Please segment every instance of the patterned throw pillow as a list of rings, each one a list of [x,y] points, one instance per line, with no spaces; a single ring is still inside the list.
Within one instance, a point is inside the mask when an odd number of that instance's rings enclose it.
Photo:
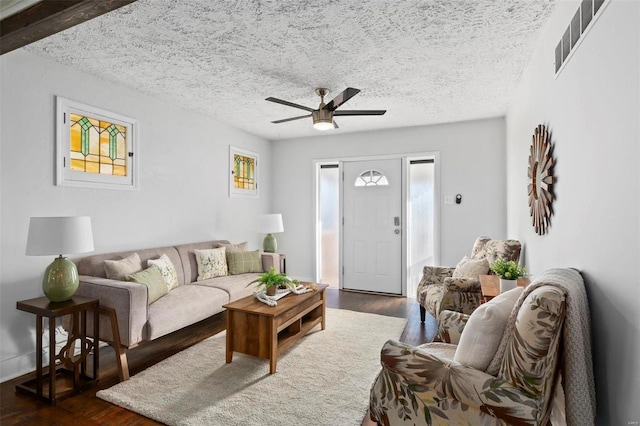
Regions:
[[[490,266],[487,259],[482,259],[478,260],[472,259],[465,257],[461,261],[456,267],[452,275],[453,278],[477,278],[481,275],[487,274],[489,272]]]
[[[228,275],[227,263],[225,255],[226,251],[226,247],[221,247],[219,248],[198,250],[200,249],[194,249],[198,271],[197,281],[207,280],[206,279]]]
[[[156,266],[160,271],[167,285],[168,292],[179,285],[177,273],[175,268],[168,256],[166,254],[162,254],[159,259],[152,259],[148,260],[148,266]]]
[[[141,259],[137,253],[134,253],[123,260],[105,260],[104,262],[105,274],[108,279],[123,280],[126,275],[132,274],[142,270],[143,269]]]
[[[261,257],[259,250],[256,251],[234,252],[227,253],[226,257],[230,275],[246,273],[263,273]]]
[[[125,281],[131,281],[146,285],[148,288],[148,303],[149,305],[168,293],[167,285],[159,269],[155,266],[152,266],[144,270],[125,276]]]

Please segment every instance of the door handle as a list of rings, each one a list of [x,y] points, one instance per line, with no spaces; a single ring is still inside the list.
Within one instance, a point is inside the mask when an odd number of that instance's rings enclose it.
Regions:
[[[395,218],[394,216],[394,226],[399,226],[400,224],[400,219],[397,215]]]
[[[395,229],[394,232],[396,234],[400,234],[400,230],[399,229]]]

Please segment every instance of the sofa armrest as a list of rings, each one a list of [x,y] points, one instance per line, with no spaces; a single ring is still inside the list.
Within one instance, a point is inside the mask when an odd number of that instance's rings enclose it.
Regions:
[[[121,344],[126,347],[131,347],[145,339],[144,333],[146,324],[148,319],[147,286],[133,282],[127,282],[97,277],[81,275],[79,287],[76,294],[92,298],[98,299],[101,307],[107,307],[115,310],[117,318]],[[113,341],[113,335],[110,320],[104,315],[100,315],[100,340]],[[92,326],[88,324],[88,329],[92,331]],[[94,323],[92,317],[90,324]]]
[[[470,314],[480,305],[482,298],[481,286],[478,278],[444,278],[443,283],[443,289],[439,308],[438,317],[443,310],[450,310]]]
[[[261,252],[261,257],[263,272],[268,272],[272,266],[277,274],[281,272],[280,267],[280,255],[277,253],[271,253]]]
[[[457,401],[478,412],[478,417],[487,414],[499,418],[510,424],[535,424],[543,410],[544,403],[543,398],[536,398],[510,383],[479,370],[437,357],[424,349],[418,348],[393,340],[388,340],[381,350],[381,362],[383,369],[390,373],[389,378],[393,381],[397,381],[422,402],[425,410],[431,410],[430,416],[439,416],[445,406],[438,401]],[[462,406],[460,404],[448,404],[448,408],[454,411]]]
[[[437,284],[442,284],[445,278],[451,277],[455,268],[444,267],[434,266],[425,266],[423,269],[423,274],[417,288],[417,293],[420,294],[422,289],[427,286]]]
[[[438,334],[443,342],[457,345],[459,343],[462,332],[468,321],[470,315],[458,312],[448,310],[444,310],[440,312],[438,320]]]

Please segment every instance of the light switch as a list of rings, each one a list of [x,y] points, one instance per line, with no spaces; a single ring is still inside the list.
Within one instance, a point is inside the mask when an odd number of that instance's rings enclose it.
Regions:
[[[444,204],[454,204],[454,196],[452,195],[445,195],[444,198]]]

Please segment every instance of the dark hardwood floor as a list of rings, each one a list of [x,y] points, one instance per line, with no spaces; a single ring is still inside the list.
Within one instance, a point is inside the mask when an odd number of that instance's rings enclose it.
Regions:
[[[118,382],[118,378],[114,353],[111,347],[103,347],[100,351],[100,380],[98,384],[80,394],[62,400],[55,406],[50,406],[29,395],[15,392],[15,384],[33,375],[32,374],[1,383],[0,423],[4,426],[13,425],[72,425],[76,426],[117,424],[136,425],[155,425],[159,423],[99,399],[95,395],[98,390],[110,387]],[[415,345],[432,340],[436,330],[435,320],[427,315],[427,320],[424,324],[420,322],[418,305],[415,299],[342,291],[335,289],[327,289],[327,307],[337,308],[409,319],[400,340]],[[128,351],[128,357],[131,376],[158,362],[225,329],[225,314],[222,313],[186,328]]]

